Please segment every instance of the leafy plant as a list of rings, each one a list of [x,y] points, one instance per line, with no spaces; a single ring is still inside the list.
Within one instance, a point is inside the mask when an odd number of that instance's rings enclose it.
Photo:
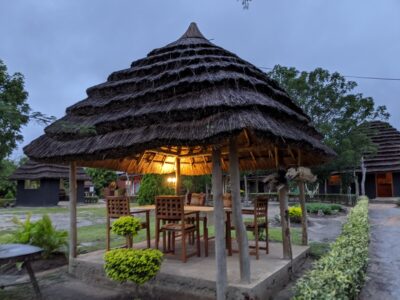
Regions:
[[[307,203],[306,206],[307,212],[312,214],[316,214],[320,211],[321,211],[326,215],[332,215],[335,211],[339,212],[344,210],[343,209],[341,205],[337,204],[317,203]]]
[[[137,234],[141,228],[141,220],[132,216],[123,216],[119,218],[112,224],[112,232],[119,235],[124,236],[129,236],[134,237],[132,236],[138,235]]]
[[[296,284],[296,293],[294,299],[300,300],[307,299],[355,299],[361,288],[364,282],[368,259],[369,228],[368,217],[368,200],[364,196],[351,211],[347,221],[343,227],[342,233],[331,246],[331,250],[319,260],[317,261],[312,270],[306,273]]]
[[[154,249],[117,249],[106,252],[105,257],[105,264],[104,266],[107,276],[112,279],[120,282],[131,281],[137,284],[142,284],[153,278],[157,274],[160,269],[163,258],[163,255],[161,251]]]
[[[67,244],[66,240],[67,238],[67,231],[61,230],[57,230],[53,225],[51,220],[47,215],[43,215],[41,220],[39,220],[36,222],[31,222],[31,215],[29,214],[24,222],[14,217],[13,222],[18,225],[18,228],[14,234],[13,242],[24,244],[29,244],[37,246],[44,250],[43,255],[45,258],[50,256],[53,253],[59,250],[63,246]]]
[[[117,176],[115,172],[113,171],[103,169],[93,168],[86,168],[85,170],[92,179],[92,181],[95,187],[96,194],[100,197],[100,193],[103,188],[108,186],[112,181],[113,183],[116,179],[117,181]]]
[[[163,176],[156,174],[145,174],[142,179],[140,188],[138,193],[138,197],[137,197],[139,205],[154,204],[155,196],[160,195],[169,195],[174,194],[174,190],[164,185]]]
[[[291,206],[293,207],[289,207],[289,217],[291,222],[297,223],[301,223],[302,212],[301,208],[296,206]]]

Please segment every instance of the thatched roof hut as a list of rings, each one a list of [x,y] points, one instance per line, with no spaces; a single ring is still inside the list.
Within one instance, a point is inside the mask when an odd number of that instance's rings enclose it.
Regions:
[[[241,212],[239,170],[270,169],[290,166],[322,164],[336,154],[321,142],[322,136],[315,130],[306,114],[291,100],[287,93],[258,68],[226,50],[213,44],[202,35],[193,22],[184,34],[177,41],[152,51],[144,58],[133,62],[130,68],[114,72],[108,78],[106,82],[87,89],[87,98],[68,108],[65,116],[47,127],[44,134],[24,148],[25,153],[34,160],[46,162],[71,162],[71,182],[75,181],[75,165],[107,168],[133,173],[158,173],[167,174],[176,171],[176,191],[179,191],[179,174],[188,175],[213,174],[213,190],[215,225],[215,239],[217,270],[217,299],[223,299],[226,285],[226,259],[224,233],[224,211],[222,203],[222,170],[230,172],[232,201],[232,211],[239,251],[241,283],[250,283],[250,263],[248,255],[248,243]],[[287,190],[287,186],[280,190],[283,249],[284,258],[292,258],[288,215]],[[70,209],[70,262],[77,255],[76,208],[72,199]],[[76,192],[71,188],[71,200]]]
[[[298,165],[300,158],[303,165],[314,165],[323,163],[335,153],[320,142],[322,137],[314,128],[305,114],[276,83],[258,68],[234,54],[212,43],[202,35],[193,22],[183,36],[174,42],[150,52],[145,58],[134,61],[130,68],[114,72],[108,78],[106,82],[87,89],[87,98],[68,108],[65,116],[47,127],[44,134],[24,148],[25,153],[34,160],[54,163],[74,161],[81,166],[101,167],[135,173],[170,173],[174,171],[176,156],[181,157],[181,175],[197,175],[211,172],[211,144],[222,144],[223,168],[226,172],[228,156],[226,137],[239,134],[239,161],[242,170],[276,168],[279,152],[285,165]]]
[[[69,168],[68,166],[34,162],[30,160],[15,170],[15,171],[8,179],[17,181],[16,206],[52,206],[57,205],[59,201],[68,200],[68,195],[64,185],[64,179],[69,179]],[[77,202],[84,202],[84,182],[90,180],[90,178],[85,172],[83,168],[77,168]]]
[[[29,160],[24,164],[15,170],[13,174],[8,178],[11,180],[35,180],[48,178],[49,179],[69,179],[69,166],[44,163],[40,163]],[[77,180],[81,181],[90,180],[90,177],[88,176],[83,168],[77,168]]]
[[[392,127],[389,123],[381,121],[375,121],[369,122],[367,134],[371,139],[377,148],[377,152],[372,155],[366,157],[364,162],[368,172],[379,172],[396,171],[400,172],[400,132],[396,128]]]

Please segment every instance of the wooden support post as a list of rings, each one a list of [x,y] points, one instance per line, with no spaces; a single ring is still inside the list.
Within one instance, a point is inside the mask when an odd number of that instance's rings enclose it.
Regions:
[[[245,195],[244,199],[245,203],[248,203],[249,202],[249,198],[248,183],[247,177],[248,176],[244,175],[244,185]]]
[[[76,209],[77,203],[77,190],[76,169],[76,165],[75,161],[70,163],[69,186],[70,190],[69,201],[70,223],[69,238],[69,272],[72,273],[72,262],[75,257],[76,259],[77,253],[77,213]]]
[[[212,190],[214,210],[215,239],[215,259],[217,271],[216,280],[216,300],[222,300],[226,299],[227,279],[227,265],[226,261],[225,238],[225,214],[222,197],[223,193],[222,188],[222,179],[221,156],[221,149],[213,149],[212,154]]]
[[[305,185],[304,181],[299,181],[298,183],[299,191],[299,195],[300,205],[302,212],[301,223],[302,221],[302,245],[308,245],[308,226],[307,221],[308,223],[307,216],[306,204],[305,193]]]
[[[282,230],[283,252],[283,258],[286,259],[292,259],[292,252],[290,232],[290,224],[288,206],[288,186],[286,183],[279,191],[280,213]]]
[[[175,175],[176,179],[175,192],[176,195],[179,195],[180,191],[181,178],[180,173],[181,175],[180,164],[180,158],[178,157],[176,157],[175,162]]]
[[[239,249],[240,271],[240,277],[242,283],[250,283],[250,270],[249,251],[247,233],[243,221],[242,212],[242,208],[240,196],[240,173],[239,166],[238,151],[236,142],[236,138],[230,138],[229,143],[229,170],[231,183],[232,205],[232,212],[236,233],[236,238],[238,243]]]

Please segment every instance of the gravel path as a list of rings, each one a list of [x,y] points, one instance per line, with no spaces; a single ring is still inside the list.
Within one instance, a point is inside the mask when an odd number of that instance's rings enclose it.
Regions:
[[[369,251],[370,260],[367,272],[367,277],[369,278],[360,295],[360,299],[400,299],[400,210],[394,204],[369,204],[369,213],[371,228],[371,239]]]

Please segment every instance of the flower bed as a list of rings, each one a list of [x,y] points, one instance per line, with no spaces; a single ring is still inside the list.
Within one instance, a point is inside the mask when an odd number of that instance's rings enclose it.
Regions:
[[[369,230],[368,217],[368,199],[364,198],[360,198],[358,203],[351,211],[349,215],[348,220],[343,227],[342,233],[332,245],[331,250],[319,260],[317,261],[312,270],[306,273],[296,284],[296,293],[294,299],[354,299],[357,295],[365,280],[368,257]]]

